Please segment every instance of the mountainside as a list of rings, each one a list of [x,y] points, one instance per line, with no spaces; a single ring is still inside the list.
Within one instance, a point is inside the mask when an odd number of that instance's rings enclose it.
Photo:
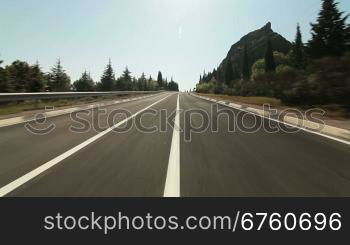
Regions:
[[[263,27],[246,35],[238,42],[233,45],[228,53],[227,57],[223,60],[218,69],[219,73],[223,74],[226,68],[227,60],[231,59],[232,64],[235,77],[238,78],[241,76],[242,65],[243,61],[243,55],[244,45],[247,44],[248,62],[251,67],[258,59],[263,58],[265,54],[266,44],[268,39],[270,39],[272,44],[273,50],[284,53],[288,53],[291,47],[291,43],[279,34],[273,31],[271,27],[271,23],[269,22]]]

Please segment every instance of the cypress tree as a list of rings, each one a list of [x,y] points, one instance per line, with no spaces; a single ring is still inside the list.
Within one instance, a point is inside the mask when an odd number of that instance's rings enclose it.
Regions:
[[[222,83],[224,82],[223,74],[222,69],[218,68],[217,71],[217,80]]]
[[[151,75],[150,75],[147,83],[147,87],[148,91],[150,91],[154,90],[153,83],[153,79]]]
[[[248,81],[250,78],[250,70],[247,49],[247,45],[245,42],[243,54],[243,59],[242,76],[243,80]]]
[[[109,60],[109,63],[108,63],[104,72],[101,78],[100,89],[100,90],[105,91],[113,91],[115,86],[115,75],[112,67],[111,60]]]
[[[302,36],[300,28],[300,26],[298,23],[297,27],[297,31],[295,39],[295,41],[293,44],[292,50],[291,53],[292,59],[296,68],[302,68],[304,65],[304,45],[302,40]]]
[[[217,79],[217,71],[215,68],[212,73],[212,79],[213,77],[216,81]]]
[[[206,76],[207,76],[205,71],[204,69],[203,74],[201,77],[201,82],[199,83],[205,83],[206,81]]]
[[[229,86],[233,80],[234,79],[233,68],[232,62],[230,58],[229,57],[226,64],[225,75],[225,81],[226,85],[228,85]]]
[[[346,47],[346,21],[348,17],[343,15],[343,12],[339,11],[338,7],[338,3],[333,0],[323,0],[323,4],[318,16],[317,23],[311,24],[312,28],[311,29],[312,38],[308,44],[308,48],[310,55],[314,58],[320,58],[326,56],[340,56],[344,54]]]
[[[213,77],[213,73],[211,72],[210,71],[207,75],[206,80],[207,83],[211,81]]]
[[[276,68],[276,66],[274,58],[272,46],[270,38],[267,42],[266,50],[265,55],[265,72],[275,72]]]
[[[149,91],[149,83],[146,77],[145,78],[144,90],[146,91]]]
[[[147,79],[144,73],[143,72],[141,78],[142,76],[143,85],[143,90],[146,91],[148,90],[147,81]]]
[[[163,88],[163,80],[162,73],[159,71],[158,73],[157,82],[160,89]]]
[[[168,85],[169,85],[167,77],[164,82],[164,89],[168,89]]]

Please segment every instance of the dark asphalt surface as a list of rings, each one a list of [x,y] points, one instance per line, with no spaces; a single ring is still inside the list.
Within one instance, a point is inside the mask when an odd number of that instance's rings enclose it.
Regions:
[[[180,123],[183,130],[180,134],[180,179],[181,197],[289,196],[323,196],[327,197],[350,196],[350,146],[313,134],[304,132],[290,133],[286,132],[270,133],[258,127],[262,122],[276,126],[277,124],[257,116],[219,105],[219,109],[228,110],[230,122],[237,121],[235,132],[228,132],[228,117],[213,114],[210,107],[214,104],[180,92],[180,110],[199,109],[209,115],[210,125],[217,121],[218,133],[208,129],[200,133],[192,133],[190,142],[186,140],[189,130],[201,126],[202,122],[201,117],[194,111],[180,113]],[[159,197],[163,195],[166,178],[173,131],[172,126],[163,132],[144,133],[137,129],[134,124],[128,132],[121,133],[111,132],[104,136],[8,194],[8,196],[71,197]],[[49,119],[45,125],[54,122],[57,127],[52,133],[40,136],[29,133],[22,124],[8,127],[0,128],[0,188],[97,134],[109,125],[106,114],[99,119],[102,128],[96,131],[91,129],[83,133],[71,133],[69,127],[78,123],[71,121],[69,114]],[[145,112],[138,116],[147,127],[160,126],[161,111],[171,114],[176,110],[177,93],[162,93],[149,98],[107,107],[108,112],[117,109],[125,109],[135,113],[169,95],[169,97],[152,107],[159,114],[153,115]],[[90,122],[97,121],[95,115],[79,115]],[[249,132],[243,132],[239,130],[243,125],[253,127]],[[123,120],[124,116],[118,116],[114,123]]]
[[[320,136],[302,131],[294,133],[284,128],[287,132],[269,133],[262,128],[253,133],[264,120],[264,125],[276,126],[278,123],[269,120],[220,105],[219,108],[235,112],[230,115],[230,122],[237,121],[236,131],[228,134],[228,117],[213,117],[211,121],[218,120],[218,133],[213,133],[209,130],[203,133],[192,134],[192,140],[188,143],[184,141],[184,134],[182,134],[181,155],[181,190],[182,196],[229,197],[265,196],[269,197],[274,196],[310,197],[319,196],[325,197],[350,196],[350,150],[349,146]],[[191,96],[182,96],[181,109],[186,110],[193,108],[201,109],[208,112],[211,118],[211,103]],[[200,126],[201,117],[192,117],[192,125]],[[243,122],[247,127],[252,127],[249,133],[241,131]],[[183,126],[186,128],[190,127],[190,120],[186,120]]]
[[[64,115],[48,119],[44,125],[30,124],[38,128],[45,128],[53,122],[56,126],[55,130],[52,133],[44,135],[36,135],[31,133],[25,128],[23,124],[0,128],[0,152],[1,156],[0,173],[0,187],[12,181],[44,163],[54,158],[95,135],[102,131],[107,127],[113,123],[111,122],[108,123],[107,117],[112,110],[124,109],[129,110],[132,114],[152,104],[161,98],[165,97],[165,95],[156,95],[139,101],[127,102],[104,108],[100,108],[100,113],[95,109],[93,114],[90,109],[90,115],[87,115],[83,112],[78,113],[79,117],[85,118],[90,122],[94,122],[94,125],[84,133],[73,133],[69,130],[71,126],[79,127],[80,124],[72,120],[70,115]],[[116,118],[116,122],[125,118],[123,115]],[[107,113],[105,114],[101,109],[106,109]]]

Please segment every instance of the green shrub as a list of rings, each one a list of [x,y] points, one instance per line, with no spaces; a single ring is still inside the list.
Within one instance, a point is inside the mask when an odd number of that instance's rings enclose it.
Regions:
[[[290,61],[290,56],[275,52],[274,54],[277,66],[276,72],[265,73],[265,63],[263,59],[256,61],[252,68],[252,75],[250,81],[239,80],[233,81],[229,87],[215,81],[210,82],[197,85],[197,92],[222,94],[221,93],[233,96],[252,96],[273,97],[281,100],[284,104],[291,105],[317,105],[336,104],[344,108],[350,109],[350,52],[342,57],[325,57],[321,59],[310,61],[308,67],[304,67],[300,69],[295,68]]]

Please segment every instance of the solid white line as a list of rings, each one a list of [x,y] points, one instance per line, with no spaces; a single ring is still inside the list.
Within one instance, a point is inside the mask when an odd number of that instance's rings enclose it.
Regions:
[[[318,132],[305,128],[282,121],[268,117],[240,108],[231,107],[230,105],[222,104],[220,104],[230,108],[235,109],[249,113],[260,117],[263,118],[280,123],[290,127],[296,128],[306,132],[330,139],[347,145],[350,145],[350,142],[345,140],[328,135]],[[195,97],[207,101],[209,101],[204,98],[203,98],[196,96]],[[216,101],[213,103],[217,103]]]
[[[173,132],[171,146],[170,154],[169,158],[167,174],[164,193],[163,197],[180,197],[180,111],[179,100],[179,96],[178,94],[177,103],[176,114],[175,116]]]
[[[0,197],[2,197],[13,191],[27,182],[36,177],[47,170],[56,165],[65,159],[97,140],[110,132],[115,129],[121,126],[138,115],[157,104],[172,95],[168,95],[147,107],[141,110],[129,117],[102,132],[80,144],[64,153],[35,169],[21,177],[8,184],[0,189]]]
[[[309,129],[297,126],[297,125],[292,124],[282,121],[268,117],[252,112],[248,111],[244,109],[238,109],[239,110],[252,114],[259,116],[262,118],[281,123],[287,126],[299,129],[305,132],[313,134],[330,139],[347,145],[350,145],[350,142],[342,139],[331,136],[315,131],[313,131]],[[233,109],[237,109],[238,108],[235,108]]]

